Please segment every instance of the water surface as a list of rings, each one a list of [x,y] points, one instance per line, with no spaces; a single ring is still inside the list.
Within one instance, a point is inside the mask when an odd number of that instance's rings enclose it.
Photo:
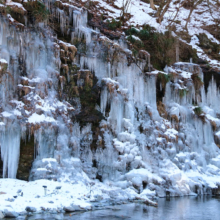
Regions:
[[[110,209],[100,210],[82,213],[71,216],[66,216],[66,219],[71,220],[71,219],[84,220],[117,220],[121,219],[140,220],[144,219],[157,220],[220,220],[220,198],[214,198],[210,196],[200,196],[198,197],[186,197],[166,199],[159,199],[157,208],[138,203],[122,205],[113,207],[119,208],[119,210],[114,210]]]
[[[158,207],[147,206],[147,205],[140,203],[132,203],[123,205],[111,206],[106,207],[105,209],[85,212],[77,212],[63,215],[36,215],[31,217],[25,218],[31,220],[53,220],[57,219],[74,220],[220,220],[220,197],[202,196],[196,197],[179,197],[167,199],[163,198],[158,200]]]

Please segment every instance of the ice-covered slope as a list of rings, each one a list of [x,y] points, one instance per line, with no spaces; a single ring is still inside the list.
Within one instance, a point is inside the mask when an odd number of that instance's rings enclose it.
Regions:
[[[171,1],[168,9],[164,15],[160,25],[157,21],[158,17],[157,12],[160,6],[157,0],[155,2],[157,10],[153,10],[150,6],[149,1],[145,1],[137,0],[125,1],[121,0],[113,1],[91,0],[95,4],[90,3],[91,6],[88,6],[88,0],[82,0],[82,4],[87,7],[88,7],[89,11],[94,12],[100,17],[104,15],[106,20],[114,19],[119,20],[122,15],[122,10],[126,2],[130,2],[129,3],[125,10],[126,16],[125,23],[123,24],[125,28],[133,26],[139,28],[144,25],[149,25],[157,30],[157,31],[162,32],[167,31],[168,29],[172,31],[174,36],[176,36],[182,41],[190,45],[197,50],[197,55],[201,58],[208,61],[212,66],[219,69],[220,65],[219,57],[217,60],[211,56],[210,51],[204,50],[198,37],[201,34],[205,34],[210,41],[219,45],[219,36],[218,32],[219,26],[219,5],[215,0],[207,1],[200,1],[200,4],[196,6],[192,12],[190,17],[188,18],[191,8],[189,2],[183,0],[177,1]],[[188,21],[188,24],[186,28],[187,19]],[[165,9],[166,5],[162,8]],[[198,1],[195,1],[195,5]]]

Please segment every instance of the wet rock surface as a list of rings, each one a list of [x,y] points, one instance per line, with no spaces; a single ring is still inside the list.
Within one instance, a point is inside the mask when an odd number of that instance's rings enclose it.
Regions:
[[[5,217],[8,218],[17,218],[19,215],[17,212],[6,209],[5,208],[4,213]]]
[[[80,211],[84,210],[79,207],[80,206],[74,205],[70,205],[72,206],[65,207],[62,209],[66,212],[70,212]]]
[[[1,210],[0,213],[0,219],[3,219],[5,216]]]
[[[28,212],[36,212],[37,211],[35,207],[32,207],[28,206],[24,209]]]

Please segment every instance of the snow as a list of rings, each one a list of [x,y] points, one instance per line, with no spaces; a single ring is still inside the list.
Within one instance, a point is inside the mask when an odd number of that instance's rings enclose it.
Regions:
[[[42,162],[57,162],[56,159],[52,158],[46,158],[42,159]]]
[[[161,73],[167,75],[167,73],[165,72],[160,71],[156,70],[149,72],[152,74],[158,75],[157,74]]]
[[[187,79],[191,78],[191,76],[192,74],[188,72],[182,71],[181,74],[182,77]]]
[[[13,17],[9,14],[7,14],[7,16],[10,22],[14,22],[15,20],[16,19],[12,18]]]
[[[142,168],[140,169],[136,169],[132,170],[125,175],[128,181],[131,181],[134,185],[139,186],[143,183],[142,182],[150,183],[154,181],[156,181],[160,183],[162,183],[164,180],[162,178],[155,174],[153,174],[147,170]]]
[[[17,212],[23,212],[27,206],[36,207],[37,211],[41,211],[41,207],[46,209],[48,208],[52,209],[53,208],[57,209],[58,208],[62,209],[66,206],[70,206],[73,204],[83,208],[89,209],[91,208],[91,204],[85,201],[85,194],[87,195],[89,192],[89,188],[81,182],[77,184],[58,182],[46,180],[39,180],[32,182],[28,182],[19,180],[7,179],[0,179],[0,188],[7,194],[2,194],[0,198],[1,207],[0,210],[8,209],[6,207],[13,204],[13,210]],[[6,200],[9,198],[13,198],[14,195],[17,195],[17,190],[21,189],[23,193],[23,196],[18,196],[13,203]],[[47,196],[44,195],[44,190],[43,186],[47,186]],[[56,186],[61,186],[60,192],[56,192]],[[49,203],[49,201],[53,201],[53,204]]]
[[[178,135],[178,131],[176,131],[176,130],[172,128],[173,129],[167,129],[167,130],[164,134],[170,137],[176,138],[177,133]]]
[[[215,122],[217,125],[218,126],[220,126],[220,119],[218,119],[208,114],[206,114],[206,118],[210,120]]]
[[[89,210],[93,207],[92,202],[109,200],[111,199],[110,195],[114,195],[114,197],[122,201],[128,199],[134,199],[137,195],[134,190],[128,189],[122,190],[118,187],[113,186],[97,182],[89,182],[85,180],[89,178],[84,174],[79,175],[80,179],[76,181],[69,181],[67,177],[63,177],[63,181],[43,180],[39,180],[28,182],[20,180],[10,179],[0,179],[0,187],[4,194],[1,194],[0,199],[1,206],[0,207],[0,211],[3,211],[9,207],[14,211],[18,213],[24,212],[27,206],[35,207],[37,212],[35,213],[39,213],[43,210],[62,210],[66,207],[77,206],[82,210]],[[146,190],[144,195],[149,194],[153,195],[155,193]],[[23,192],[23,196],[16,194],[19,190]],[[45,196],[45,194],[43,186],[47,186],[47,192]],[[38,171],[43,171],[45,170],[39,167]],[[61,189],[57,190],[56,187],[61,187]],[[12,202],[9,200],[14,199],[15,200]],[[17,196],[17,198],[13,198],[13,196]],[[67,181],[64,180],[67,178]]]
[[[13,115],[10,113],[5,111],[1,113],[3,117],[11,117]]]
[[[187,175],[187,176],[194,180],[199,180],[199,182],[203,184],[207,184],[209,187],[213,188],[217,188],[220,182],[219,178],[217,178],[214,176],[202,175],[197,171],[193,171],[191,170],[185,174]]]
[[[35,113],[31,115],[28,120],[29,123],[33,123],[34,125],[34,123],[49,122],[56,122],[56,120],[54,118],[50,117],[48,117],[42,114],[43,115],[40,115],[36,113]]]
[[[0,63],[7,64],[8,62],[4,59],[0,59]]]
[[[15,7],[19,8],[20,9],[24,12],[26,12],[26,10],[21,3],[11,1],[7,1],[6,5],[8,6]]]
[[[170,115],[177,115],[175,116],[179,117],[179,108],[175,106],[173,106],[170,110]]]
[[[159,29],[160,25],[156,22],[156,18],[151,17],[149,14],[150,13],[154,12],[150,7],[150,5],[144,2],[132,0],[128,8],[128,11],[126,11],[132,15],[132,16],[128,23],[131,25],[139,25],[148,24]],[[121,8],[123,5],[123,0],[116,0],[114,4],[119,7]]]
[[[22,101],[14,100],[9,101],[12,103],[15,103],[17,108],[20,109],[24,106],[24,103]]]
[[[132,38],[136,40],[140,41],[142,40],[138,37],[134,35],[131,35]],[[130,36],[125,37],[128,38]]]
[[[214,134],[220,138],[220,131],[219,131]]]
[[[205,4],[199,5],[193,12],[191,16],[190,20],[188,24],[188,32],[191,37],[191,42],[189,43],[182,39],[180,33],[185,31],[185,26],[190,10],[180,6],[182,5],[183,1],[177,2],[171,1],[169,8],[164,15],[163,21],[159,24],[156,20],[157,18],[155,17],[156,11],[150,8],[150,4],[139,0],[131,0],[131,1],[127,9],[127,13],[131,14],[131,18],[127,21],[126,26],[140,27],[142,25],[147,24],[153,27],[160,32],[165,32],[171,24],[175,24],[176,29],[176,33],[171,33],[175,36],[178,36],[180,40],[190,45],[197,50],[197,55],[201,58],[206,60],[212,65],[217,68],[220,68],[220,63],[218,60],[210,59],[206,53],[199,47],[199,41],[197,35],[201,33],[206,34],[211,41],[218,44],[220,42],[210,33],[204,29],[204,26],[215,25],[215,19],[218,19],[218,7],[215,7],[216,3],[211,0],[209,6]],[[121,10],[117,7],[122,8],[124,0],[118,0],[113,3],[115,4],[110,4],[107,2],[99,0],[94,0],[97,4],[96,8],[99,8],[100,13],[107,13],[109,18],[113,18],[118,19],[121,15]],[[177,23],[171,22],[176,14],[175,20]],[[176,15],[178,7],[180,9]],[[187,79],[189,77],[186,75]]]
[[[142,193],[141,192],[141,197],[145,196],[146,197],[155,197],[156,193],[154,189],[153,191],[149,189],[144,189]]]
[[[21,112],[16,109],[13,111],[14,115],[21,116]]]

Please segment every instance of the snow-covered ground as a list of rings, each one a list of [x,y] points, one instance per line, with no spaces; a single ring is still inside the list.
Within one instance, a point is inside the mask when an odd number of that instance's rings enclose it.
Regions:
[[[91,181],[84,172],[80,174],[78,174],[77,181],[68,181],[68,177],[64,177],[62,181],[53,181],[43,179],[29,182],[13,179],[0,179],[0,213],[2,213],[8,217],[13,216],[15,217],[19,215],[24,216],[31,212],[34,214],[46,212],[48,213],[55,214],[67,212],[82,211],[86,211],[95,209],[98,207],[104,207],[110,204],[114,203],[120,204],[130,202],[136,199],[146,201],[153,205],[156,204],[146,197],[155,197],[155,191],[146,190],[141,194],[136,193],[131,187],[123,190],[119,187],[113,186],[110,182],[104,184],[97,181]]]
[[[209,1],[209,5],[205,0],[193,10],[193,11],[186,29],[185,27],[188,16],[190,12],[190,8],[187,9],[182,6],[184,0],[178,1],[171,1],[169,8],[165,14],[160,25],[157,21],[157,17],[155,16],[158,11],[151,9],[150,4],[144,2],[140,0],[131,0],[126,12],[131,16],[126,23],[125,26],[133,26],[138,28],[146,23],[160,32],[163,32],[169,29],[171,25],[175,25],[175,32],[173,32],[174,36],[178,36],[179,39],[186,43],[190,45],[197,50],[197,55],[201,58],[208,61],[214,68],[220,68],[220,61],[218,60],[210,59],[210,58],[199,45],[199,41],[197,35],[202,33],[206,34],[211,41],[219,44],[219,42],[211,33],[207,31],[209,26],[213,25],[217,25],[216,20],[218,20],[220,16],[219,11],[219,7],[214,0]],[[99,10],[100,14],[106,14],[107,12],[109,18],[119,19],[121,15],[123,3],[127,1],[119,0],[108,3],[108,1],[96,0],[91,0],[96,3],[99,3],[95,6]],[[192,41],[186,42],[182,37],[182,32],[187,32]],[[87,0],[82,0],[82,2],[87,2]],[[160,6],[156,6],[157,9]]]
[[[23,212],[27,206],[35,207],[37,212],[49,209],[58,209],[63,210],[63,207],[71,206],[71,204],[77,205],[83,209],[91,209],[91,205],[88,198],[90,188],[81,182],[74,184],[62,182],[58,182],[46,180],[41,180],[30,182],[12,179],[0,179],[1,194],[0,198],[1,204],[1,212],[8,208],[12,209],[17,212]],[[45,194],[43,186],[47,186],[47,192],[45,196]],[[61,189],[57,191],[56,187],[61,187]],[[20,191],[20,193],[16,193]],[[88,200],[88,202],[85,201]]]

